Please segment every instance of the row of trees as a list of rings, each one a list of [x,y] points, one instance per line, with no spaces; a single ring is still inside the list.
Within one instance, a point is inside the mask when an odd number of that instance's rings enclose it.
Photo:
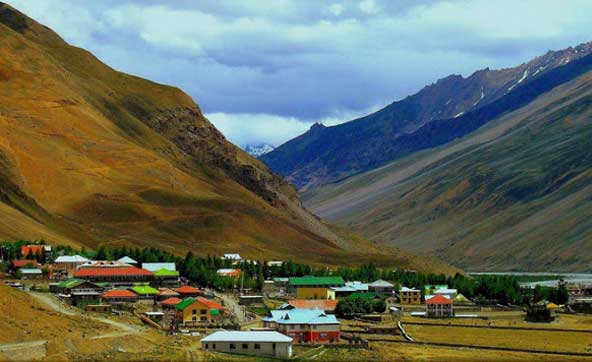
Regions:
[[[294,277],[307,275],[322,276],[334,275],[342,277],[346,280],[357,280],[368,283],[382,278],[393,283],[397,289],[401,286],[414,287],[423,291],[426,284],[447,284],[450,288],[454,288],[467,297],[481,303],[493,302],[503,304],[512,304],[525,305],[542,300],[549,300],[562,305],[567,301],[567,291],[563,285],[558,288],[538,287],[533,289],[520,287],[519,277],[508,275],[483,275],[471,277],[457,273],[453,276],[404,270],[380,269],[373,263],[366,264],[356,268],[339,268],[334,270],[324,267],[315,267],[305,264],[288,261],[279,266],[268,266],[266,261],[256,262],[245,262],[233,267],[232,261],[213,256],[200,257],[190,252],[183,258],[166,251],[156,248],[101,247],[95,251],[74,248],[70,246],[54,246],[54,255],[71,255],[78,254],[99,260],[116,260],[124,256],[128,256],[141,263],[148,262],[174,262],[182,275],[198,285],[224,289],[228,289],[241,285],[245,288],[263,289],[264,279],[276,277]],[[22,258],[21,246],[31,244],[43,244],[44,242],[17,241],[19,242],[0,242],[1,258],[6,261]],[[215,272],[221,268],[236,268],[241,268],[241,280],[220,276]],[[29,258],[38,258],[40,262],[45,256],[30,254]]]

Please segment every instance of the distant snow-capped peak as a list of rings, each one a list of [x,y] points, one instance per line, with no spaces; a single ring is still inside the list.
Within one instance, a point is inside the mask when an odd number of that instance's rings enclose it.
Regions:
[[[274,150],[274,147],[268,144],[261,144],[257,145],[248,145],[244,147],[244,150],[251,155],[255,157],[259,157]]]

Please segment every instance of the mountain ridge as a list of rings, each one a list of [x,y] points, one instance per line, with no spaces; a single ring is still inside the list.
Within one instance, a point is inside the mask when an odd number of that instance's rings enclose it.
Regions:
[[[277,258],[332,264],[365,262],[374,259],[379,263],[431,269],[455,270],[440,262],[376,247],[373,243],[326,224],[304,209],[295,189],[263,164],[229,142],[203,115],[198,105],[181,90],[115,71],[86,50],[71,46],[55,33],[5,4],[0,3],[0,44],[3,50],[0,66],[0,236],[7,239],[44,239],[48,242],[95,248],[101,245],[154,246],[178,254],[189,250],[202,255],[236,251],[252,259]]]
[[[487,105],[513,92],[518,86],[540,77],[554,69],[580,59],[592,52],[592,43],[585,43],[577,46],[558,51],[550,51],[516,67],[497,70],[481,69],[466,78],[459,75],[451,75],[425,87],[417,93],[395,102],[376,112],[367,116],[335,126],[312,129],[275,149],[260,158],[273,170],[283,175],[300,189],[305,191],[330,182],[334,182],[379,166],[393,160],[392,155],[384,151],[400,138],[412,134],[423,126],[441,119],[452,119],[461,117],[466,113]]]

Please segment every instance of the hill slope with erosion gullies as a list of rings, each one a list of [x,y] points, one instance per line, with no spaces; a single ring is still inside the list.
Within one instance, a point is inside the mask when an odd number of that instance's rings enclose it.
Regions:
[[[439,257],[457,266],[471,270],[589,271],[592,258],[592,101],[592,71],[588,71],[539,95],[529,103],[511,112],[502,114],[476,131],[447,144],[412,154],[382,167],[305,193],[305,204],[322,217],[348,225],[373,241]],[[581,58],[582,63],[563,70],[554,77],[579,74],[587,60]],[[521,92],[530,95],[534,85],[525,84]]]
[[[307,190],[379,167],[404,155],[434,145],[434,124],[446,127],[470,123],[475,116],[467,114],[489,106],[489,113],[482,113],[491,119],[491,110],[510,111],[499,106],[512,107],[521,105],[516,100],[524,101],[525,93],[511,97],[524,85],[547,76],[556,69],[577,61],[592,53],[592,43],[586,43],[573,48],[549,52],[517,67],[497,70],[483,69],[466,78],[459,75],[452,75],[426,87],[416,94],[391,104],[377,112],[353,121],[330,127],[317,124],[304,134],[260,157],[271,169],[283,175],[301,190]],[[446,140],[459,135],[438,128],[437,133]],[[467,132],[473,130],[468,127],[457,131]],[[497,102],[508,97],[514,101]],[[536,96],[538,90],[534,92],[526,97]]]
[[[327,225],[303,208],[295,189],[257,160],[230,143],[204,116],[190,97],[178,89],[158,84],[113,70],[85,50],[70,46],[55,33],[8,6],[0,3],[0,180],[0,239],[44,239],[49,242],[91,247],[109,243],[143,247],[154,246],[180,254],[190,250],[202,255],[236,251],[252,258],[289,258],[301,261],[335,263],[364,261],[370,259],[407,265],[417,262],[427,268],[446,265],[402,253],[377,248],[374,244]]]

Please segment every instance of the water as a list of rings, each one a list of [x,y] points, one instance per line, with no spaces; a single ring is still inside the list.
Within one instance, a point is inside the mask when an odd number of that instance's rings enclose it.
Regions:
[[[570,273],[548,272],[469,272],[469,275],[504,275],[527,276],[562,276],[565,281],[571,284],[592,284],[592,273]],[[554,280],[549,280],[530,282],[524,282],[519,284],[522,286],[533,288],[537,285],[552,287],[557,287],[560,279],[552,279]]]

